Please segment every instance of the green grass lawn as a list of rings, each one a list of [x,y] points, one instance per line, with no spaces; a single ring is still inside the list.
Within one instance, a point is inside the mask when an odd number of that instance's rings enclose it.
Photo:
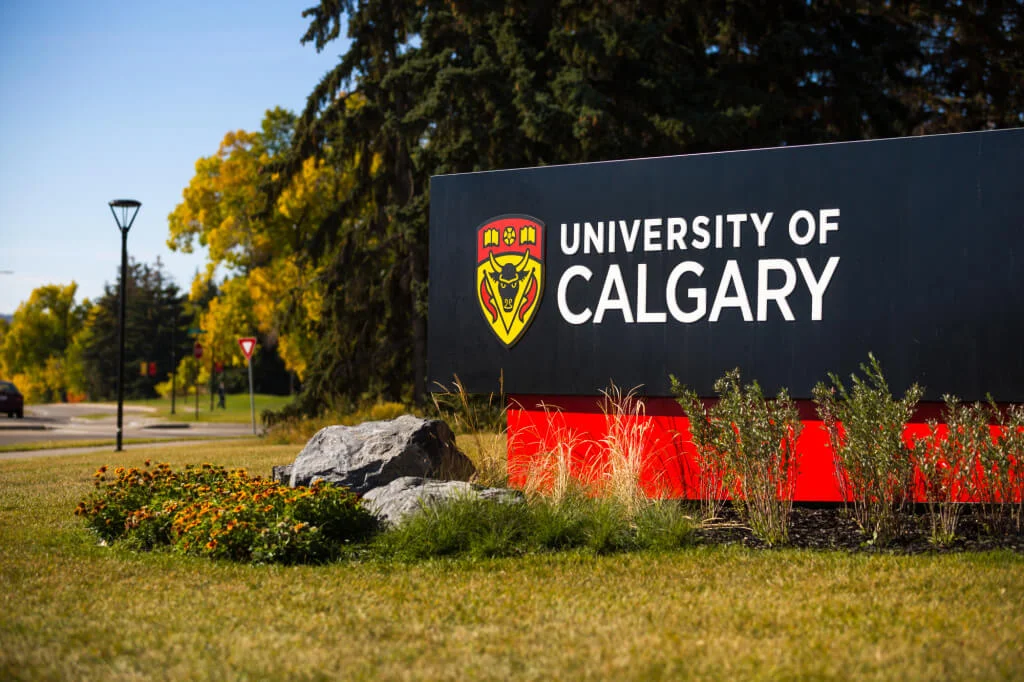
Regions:
[[[901,556],[802,551],[756,551],[733,547],[697,547],[673,552],[596,556],[578,553],[495,560],[342,563],[316,567],[246,566],[159,553],[141,554],[98,546],[72,509],[91,488],[92,473],[100,464],[138,466],[147,458],[177,466],[207,461],[262,473],[295,457],[296,447],[229,443],[222,445],[2,461],[0,469],[0,679],[566,679],[845,679],[1021,679],[1024,675],[1024,557],[1010,553]]]
[[[210,395],[200,395],[198,406],[199,421],[226,423],[247,423],[251,420],[249,393],[226,394],[226,409],[216,407],[217,399],[214,395],[214,410],[210,410]],[[126,401],[126,405],[156,408],[152,416],[163,417],[171,421],[195,421],[196,405],[195,397],[185,398],[179,396],[175,402],[175,414],[170,414],[171,402],[169,398]],[[256,418],[258,424],[261,411],[268,409],[277,410],[292,401],[292,396],[281,396],[262,394],[255,394],[254,398]]]

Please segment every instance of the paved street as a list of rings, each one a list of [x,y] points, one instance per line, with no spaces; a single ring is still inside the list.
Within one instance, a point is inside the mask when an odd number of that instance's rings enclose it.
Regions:
[[[0,417],[0,445],[27,444],[44,441],[72,441],[114,439],[116,435],[116,404],[57,404],[25,407],[25,419],[18,420]],[[196,438],[243,437],[252,435],[251,424],[227,423],[173,422],[154,416],[155,408],[125,407],[123,438],[164,439],[170,441]]]

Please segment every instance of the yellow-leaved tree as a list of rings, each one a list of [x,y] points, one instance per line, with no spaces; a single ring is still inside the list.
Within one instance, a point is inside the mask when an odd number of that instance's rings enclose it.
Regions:
[[[265,186],[277,178],[268,170],[289,148],[295,116],[280,108],[267,111],[260,132],[228,132],[215,155],[197,160],[195,175],[183,192],[183,199],[169,216],[169,248],[191,253],[196,243],[208,248],[209,260],[193,290],[203,290],[214,280],[218,267],[227,272],[217,294],[201,317],[201,327],[207,331],[202,342],[219,358],[238,360],[237,338],[257,332],[278,351],[287,369],[303,379],[313,347],[313,329],[320,318],[323,295],[321,265],[303,261],[304,247],[345,190],[336,167],[323,159],[307,158],[298,172],[272,204]]]
[[[45,285],[33,290],[28,299],[19,306],[0,340],[0,375],[14,381],[30,402],[48,402],[66,399],[69,390],[76,389],[72,369],[72,349],[76,336],[82,328],[88,304],[79,305],[74,302],[78,284],[72,282],[67,285]]]

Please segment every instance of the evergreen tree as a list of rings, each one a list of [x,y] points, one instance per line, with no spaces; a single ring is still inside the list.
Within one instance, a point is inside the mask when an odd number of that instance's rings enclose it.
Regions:
[[[316,86],[294,128],[290,152],[276,159],[277,193],[312,156],[349,171],[353,179],[301,248],[301,259],[323,269],[324,299],[304,388],[303,408],[311,411],[338,394],[354,399],[365,393],[420,399],[425,391],[428,182],[431,175],[549,164],[835,141],[1022,125],[1022,2],[949,1],[892,3],[786,0],[774,4],[742,0],[600,2],[581,0],[556,3],[447,0],[325,0],[303,13],[311,22],[302,40],[323,51],[345,30],[350,42],[336,67]]]
[[[131,399],[156,397],[155,384],[167,381],[177,360],[191,353],[192,342],[186,333],[190,319],[185,309],[185,297],[174,282],[164,273],[162,264],[158,258],[153,266],[130,260],[128,268],[125,330],[125,397]],[[107,283],[104,293],[90,309],[79,344],[84,387],[92,400],[114,399],[117,393],[119,285]],[[142,363],[156,363],[157,374],[152,377],[141,371]]]

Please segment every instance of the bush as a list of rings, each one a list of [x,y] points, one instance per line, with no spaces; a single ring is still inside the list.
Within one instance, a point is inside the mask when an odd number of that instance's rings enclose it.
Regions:
[[[258,477],[251,478],[242,470],[229,470],[208,464],[176,472],[164,463],[150,470],[148,461],[145,469],[118,467],[108,482],[106,466],[95,472],[95,491],[75,509],[104,542],[120,541],[133,549],[151,550],[166,545],[182,553],[256,563],[319,563],[335,557],[344,543],[366,539],[377,523],[372,515],[363,508],[358,497],[344,489],[318,483],[308,488],[288,488]]]
[[[675,376],[670,375],[672,393],[688,418],[691,437],[696,451],[697,473],[697,492],[702,520],[706,522],[720,518],[728,495],[727,486],[727,468],[724,454],[727,450],[718,440],[720,430],[716,427],[708,408],[695,392],[681,384]]]
[[[758,382],[742,386],[739,369],[727,373],[714,384],[720,400],[708,411],[693,393],[675,381],[673,388],[690,421],[697,448],[701,473],[708,472],[713,478],[702,486],[704,513],[714,511],[718,502],[714,500],[720,480],[724,482],[736,509],[749,525],[753,533],[771,546],[788,543],[789,523],[798,469],[798,455],[795,444],[802,427],[797,409],[783,388],[773,400],[766,400]]]
[[[953,396],[944,395],[943,423],[932,420],[928,421],[929,434],[917,440],[914,452],[919,485],[924,494],[931,523],[930,541],[945,547],[953,542],[964,501],[968,494],[972,469],[976,466],[983,450],[992,448],[993,443],[990,435],[988,413],[981,404],[963,405]]]
[[[904,431],[924,391],[916,383],[908,389],[901,400],[894,399],[876,358],[869,353],[869,365],[859,365],[864,378],[852,374],[852,388],[848,391],[837,375],[830,374],[832,387],[820,382],[813,391],[819,417],[828,433],[835,459],[835,476],[844,502],[852,505],[855,519],[864,533],[870,535],[873,542],[884,545],[898,535],[903,510],[911,499],[913,479],[913,446],[904,440]]]
[[[977,462],[972,466],[972,473],[968,483],[972,498],[978,502],[977,511],[990,533],[997,536],[1006,534],[1015,529],[1018,534],[1024,527],[1024,464],[1024,406],[1016,405],[1002,409],[990,401],[986,423],[999,425],[999,434],[977,450]]]

